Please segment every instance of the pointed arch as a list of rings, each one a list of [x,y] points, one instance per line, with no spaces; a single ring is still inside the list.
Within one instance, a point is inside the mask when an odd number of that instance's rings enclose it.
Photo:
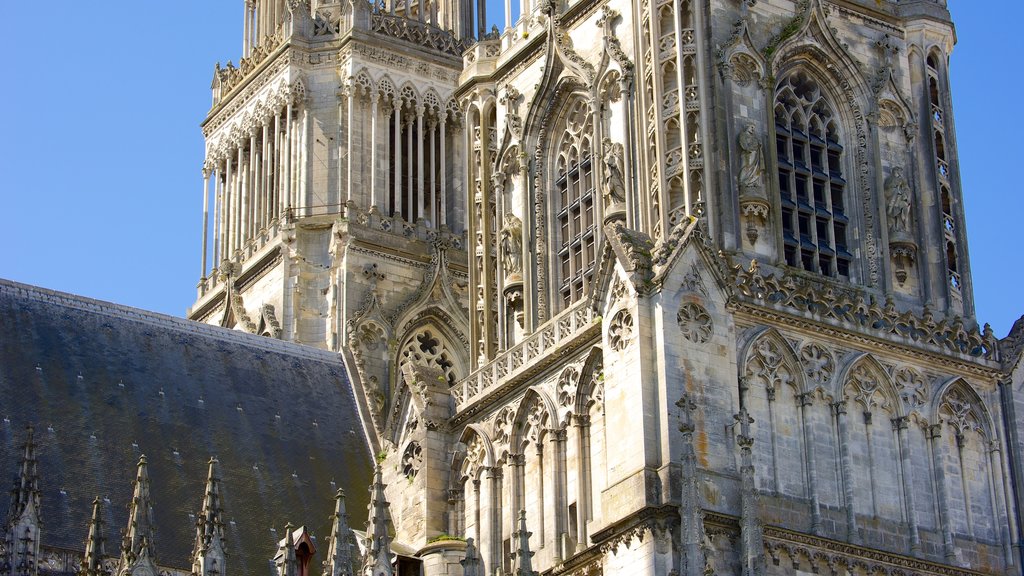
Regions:
[[[904,408],[899,396],[886,370],[873,355],[864,352],[850,360],[841,371],[837,380],[841,387],[837,397],[851,400],[860,405],[866,412],[878,407],[885,409],[894,417],[904,416]]]
[[[974,428],[983,434],[988,441],[997,439],[997,429],[994,420],[985,403],[974,387],[961,377],[950,377],[937,386],[932,400],[930,409],[932,422],[948,422],[951,416],[955,416],[957,420],[954,425],[961,428],[961,432],[966,431],[966,427],[970,422],[974,422]]]
[[[741,357],[741,400],[754,421],[753,432],[755,444],[762,447],[755,453],[756,485],[763,490],[799,497],[807,496],[806,472],[809,468],[803,427],[796,427],[786,423],[802,424],[800,396],[804,391],[804,377],[795,353],[790,345],[775,328],[765,328],[756,332],[748,341]],[[805,473],[797,475],[783,472],[795,468]]]
[[[555,403],[544,389],[533,385],[526,392],[516,412],[510,442],[510,449],[519,452],[532,443],[542,442],[547,432],[558,425],[558,413]]]

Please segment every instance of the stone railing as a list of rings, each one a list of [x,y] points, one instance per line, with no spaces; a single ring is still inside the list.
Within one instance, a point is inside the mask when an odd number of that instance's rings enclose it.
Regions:
[[[517,345],[501,353],[495,358],[456,384],[452,389],[457,412],[461,411],[497,390],[504,384],[527,372],[542,369],[557,357],[557,352],[564,349],[565,345],[599,328],[600,319],[584,300],[576,303],[547,322]]]
[[[471,46],[463,53],[464,65],[468,67],[473,64],[482,60],[492,60],[497,58],[501,52],[501,41],[498,37],[491,39],[485,39],[475,43]]]
[[[963,319],[958,317],[935,319],[927,306],[920,316],[911,311],[898,311],[891,297],[881,304],[873,297],[868,297],[860,290],[854,287],[834,286],[792,274],[763,273],[755,260],[747,269],[737,265],[728,270],[732,296],[820,321],[882,338],[901,337],[916,345],[942,352],[949,352],[998,362],[998,342],[988,324],[981,330],[976,326],[966,328]]]
[[[215,95],[214,107],[248,76],[262,64],[279,47],[284,43],[285,33],[284,26],[280,25],[275,33],[263,37],[259,44],[252,48],[250,55],[241,59],[237,67],[230,62],[222,69],[219,63],[215,72],[219,85]]]
[[[370,28],[372,32],[385,36],[398,39],[455,56],[461,56],[467,45],[452,33],[427,23],[397,15],[380,12],[375,12],[371,15]]]

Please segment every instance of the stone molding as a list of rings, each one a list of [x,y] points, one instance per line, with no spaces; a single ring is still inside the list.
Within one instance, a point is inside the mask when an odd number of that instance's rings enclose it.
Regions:
[[[339,364],[339,357],[336,353],[219,327],[102,301],[0,279],[0,296],[7,296],[51,304],[137,322],[156,327],[234,343],[239,343],[301,358],[330,363]]]

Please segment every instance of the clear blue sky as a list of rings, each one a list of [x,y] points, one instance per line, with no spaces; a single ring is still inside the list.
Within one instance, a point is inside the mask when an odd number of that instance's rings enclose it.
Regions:
[[[0,190],[7,229],[7,248],[0,251],[0,277],[180,316],[194,299],[200,264],[203,141],[199,125],[209,107],[212,70],[216,61],[239,60],[242,0],[106,1],[54,0],[46,3],[10,2],[5,6],[0,46],[8,61],[0,102],[6,128],[0,143]],[[1024,84],[1011,63],[1024,51],[1020,22],[1024,21],[1024,0],[949,0],[960,38],[952,59],[955,116],[979,320],[990,323],[1001,338],[1024,310],[1021,220],[1024,215],[1024,187],[1017,171],[1024,163],[1024,118],[1019,104]]]

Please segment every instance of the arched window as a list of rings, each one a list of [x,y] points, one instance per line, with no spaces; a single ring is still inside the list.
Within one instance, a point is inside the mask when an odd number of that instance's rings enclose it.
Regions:
[[[945,111],[940,80],[940,68],[938,56],[933,52],[927,57],[926,64],[928,84],[928,99],[931,112],[930,117],[935,153],[935,166],[938,179],[942,214],[943,232],[946,248],[946,258],[948,282],[953,295],[959,297],[961,293],[961,279],[957,254],[957,221],[954,211],[955,204],[951,190],[951,176],[946,146],[945,127]]]
[[[804,72],[796,71],[785,76],[777,85],[775,103],[776,140],[778,163],[777,170],[781,209],[785,260],[788,265],[832,277],[849,277],[851,257],[847,242],[849,221],[846,215],[846,181],[843,174],[843,150],[837,116],[817,83]]]
[[[555,193],[557,204],[555,217],[558,276],[558,288],[563,306],[567,306],[583,297],[592,277],[596,256],[595,236],[596,228],[595,188],[592,164],[593,137],[590,107],[583,99],[577,99],[569,105],[563,122],[555,133],[560,135],[557,146]]]

